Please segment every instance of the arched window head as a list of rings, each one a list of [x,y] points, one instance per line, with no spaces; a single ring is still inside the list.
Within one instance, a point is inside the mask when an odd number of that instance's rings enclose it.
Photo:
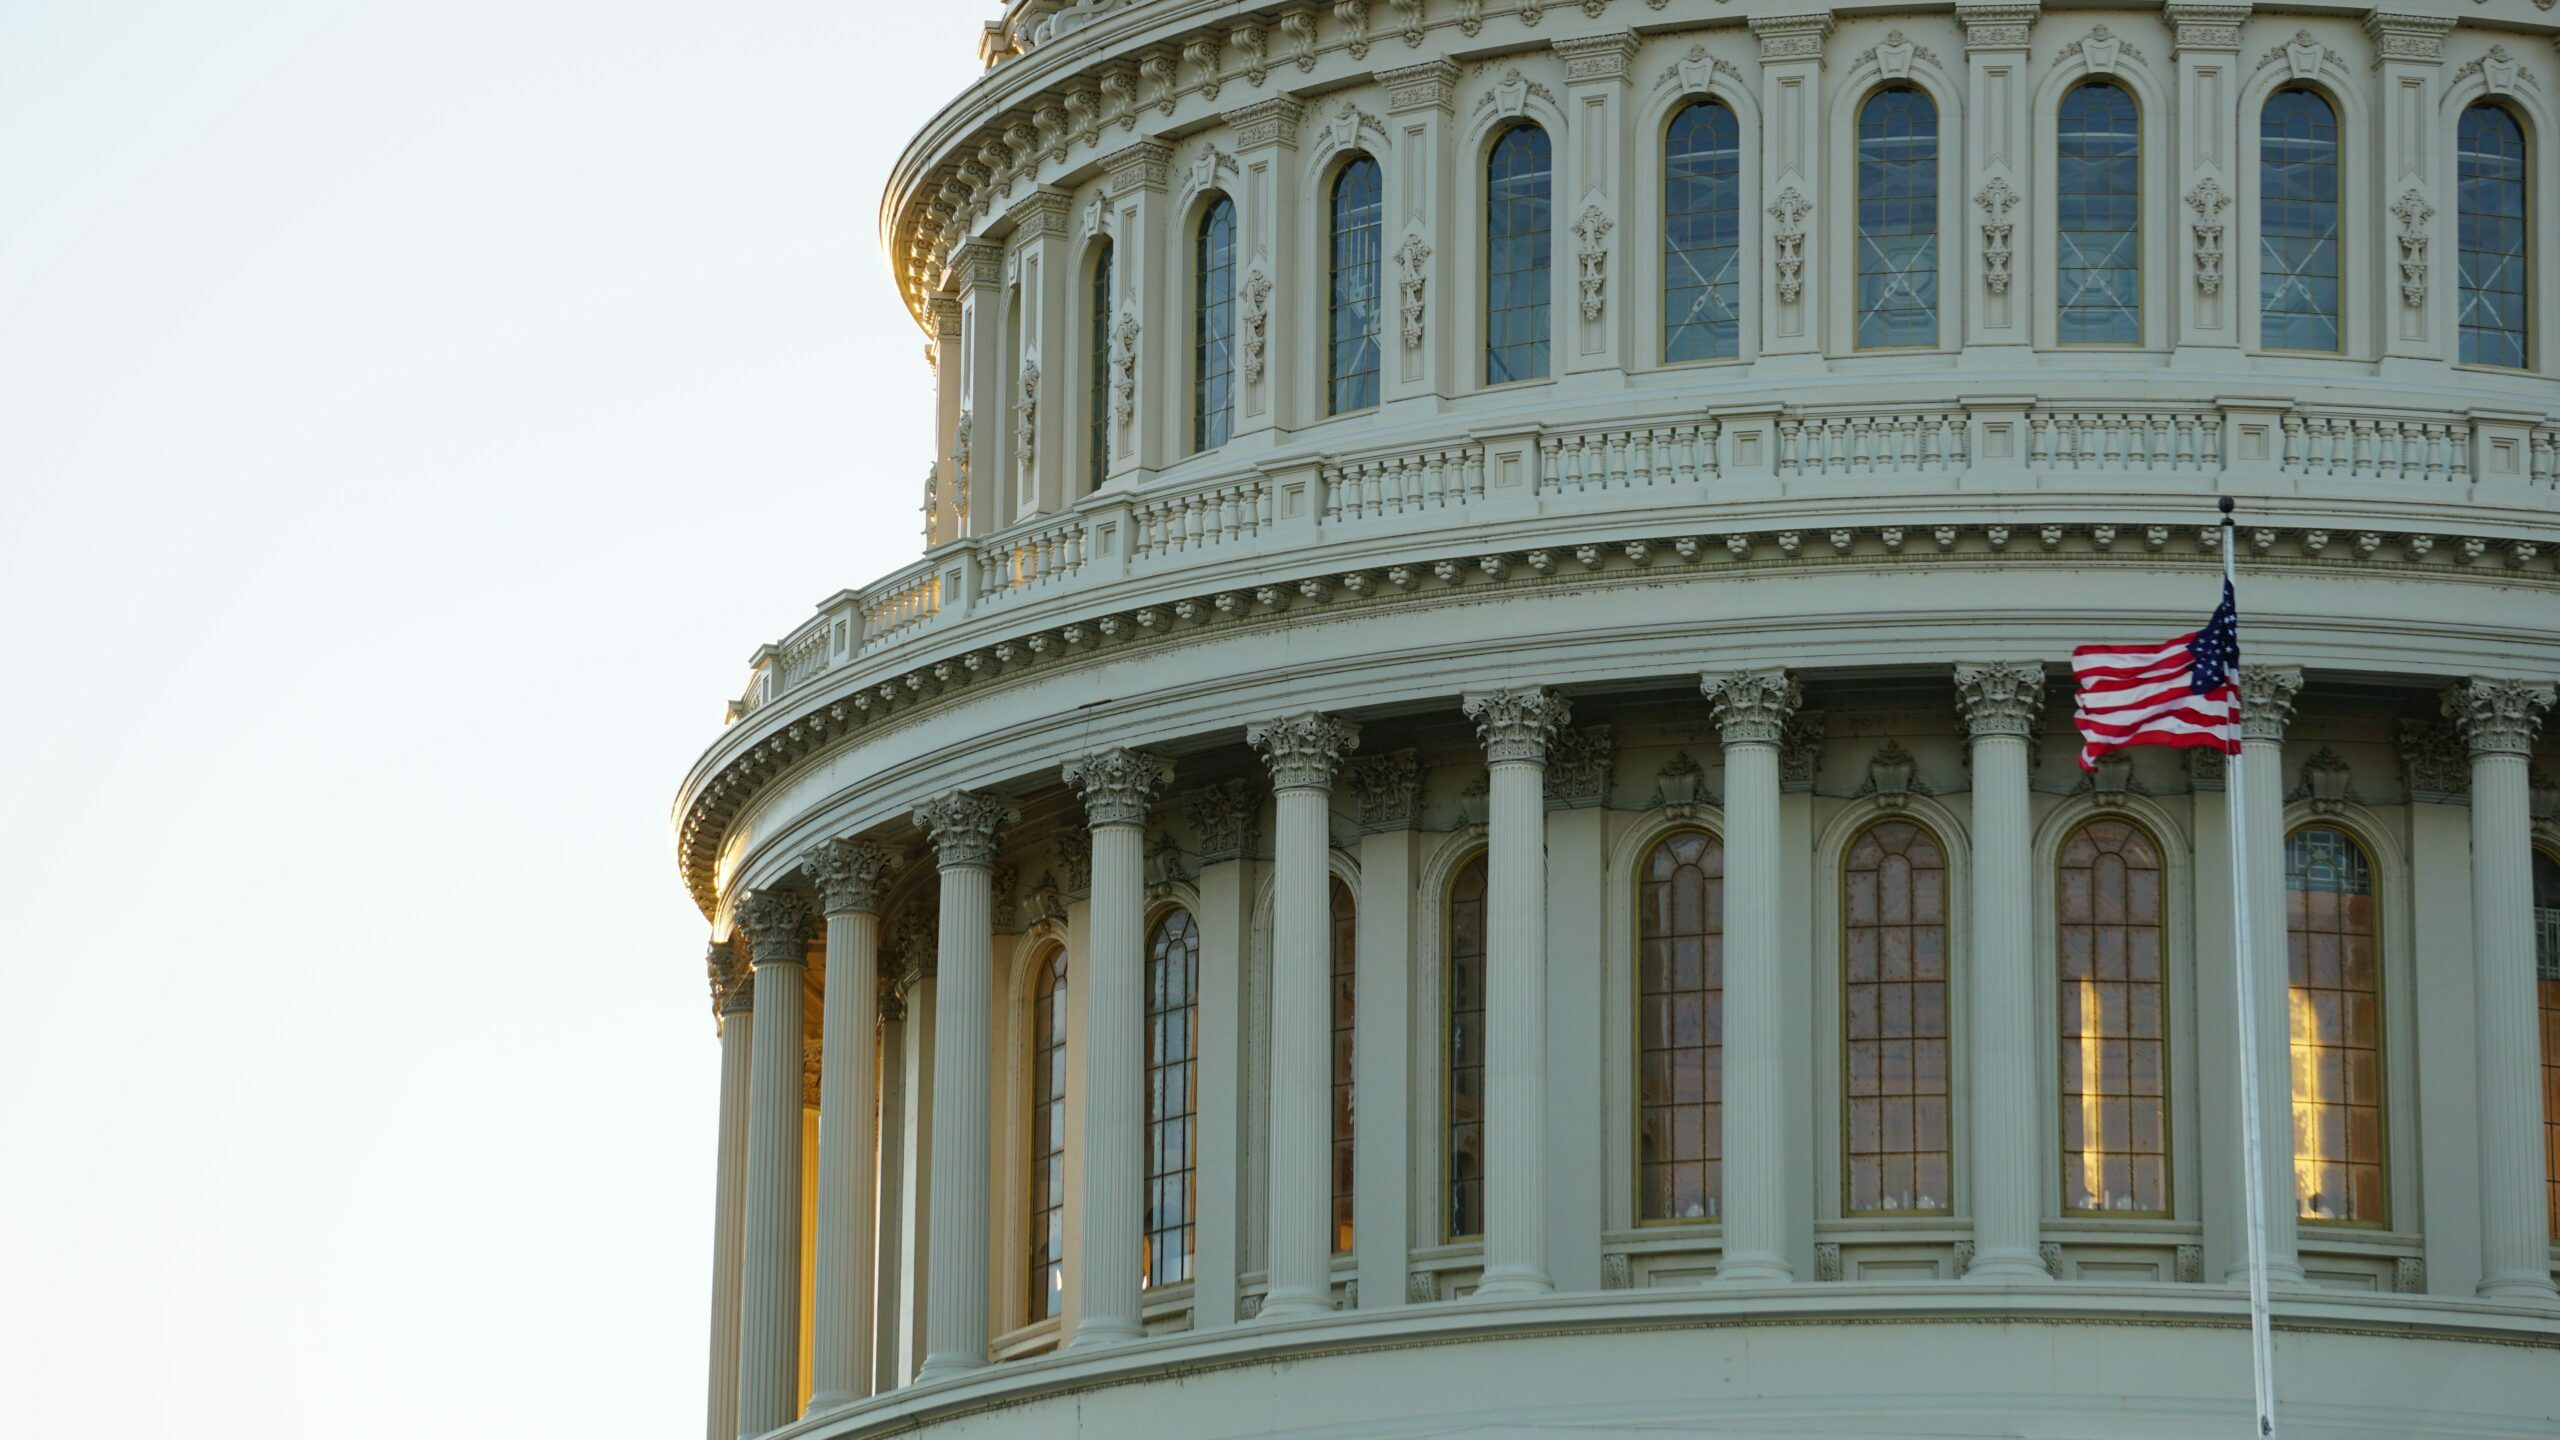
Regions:
[[[1379,404],[1382,273],[1383,191],[1377,162],[1363,155],[1344,165],[1333,183],[1330,207],[1330,277],[1328,345],[1328,414],[1344,414]]]
[[[2058,1045],[2063,1207],[2066,1211],[2162,1214],[2170,1211],[2164,933],[2164,877],[2160,851],[2147,832],[2121,819],[2097,819],[2080,826],[2062,843],[2056,877]]]
[[[1142,1285],[1151,1288],[1188,1280],[1194,1248],[1196,1158],[1194,1140],[1197,1090],[1197,995],[1199,930],[1190,912],[1177,908],[1157,920],[1149,939],[1146,974],[1146,1136],[1144,1233],[1142,1239]]]
[[[2529,362],[2529,320],[2527,151],[2523,129],[2514,115],[2502,106],[2482,101],[2464,110],[2458,126],[2458,277],[2459,359],[2466,363],[2522,368]]]
[[[1087,490],[1098,489],[1108,477],[1110,466],[1111,420],[1110,389],[1114,272],[1114,251],[1109,239],[1097,241],[1091,265],[1088,305],[1088,439],[1086,473]]]
[[[1337,877],[1330,882],[1332,1065],[1332,1247],[1335,1253],[1348,1253],[1353,1247],[1354,1224],[1356,1100],[1355,1077],[1356,967],[1356,904],[1350,887]]]
[[[1486,384],[1546,378],[1549,372],[1552,159],[1549,139],[1544,129],[1524,123],[1505,131],[1494,144],[1487,164],[1487,203]]]
[[[2536,849],[2533,866],[2533,895],[2536,972],[2538,989],[2546,1152],[2546,1184],[2549,1218],[2553,1235],[2560,1235],[2560,859],[2552,851]]]
[[[1030,1145],[1027,1320],[1055,1317],[1062,1312],[1065,1178],[1066,1097],[1065,1090],[1067,957],[1063,949],[1051,949],[1042,959],[1034,979],[1031,1034],[1032,1052],[1029,1125]]]
[[[2324,95],[2296,87],[2270,95],[2262,111],[2259,198],[2261,344],[2270,349],[2335,352],[2342,348],[2340,263],[2341,209],[2340,135],[2334,109]]]
[[[2066,95],[2058,112],[2056,155],[2058,338],[2064,344],[2136,345],[2141,342],[2139,116],[2131,93],[2113,82],[2097,81],[2077,86]]]
[[[1648,852],[1637,876],[1637,1218],[1641,1221],[1715,1222],[1721,1220],[1723,1003],[1724,846],[1706,831],[1683,830],[1664,838]]]
[[[2305,1221],[2370,1225],[2387,1224],[2379,941],[2373,863],[2359,842],[2336,826],[2313,825],[2294,832],[2286,842],[2286,903],[2289,967],[2288,1001],[2296,1183],[2300,1217]]]
[[[1936,346],[1939,335],[1938,164],[1938,116],[1933,100],[1916,86],[1891,85],[1871,95],[1860,109],[1857,148],[1858,291],[1855,344],[1862,350]]]
[[[1445,1165],[1442,1225],[1445,1240],[1477,1237],[1483,1233],[1484,1045],[1488,859],[1481,853],[1462,867],[1450,883],[1444,1005]]]
[[[1948,874],[1945,853],[1931,832],[1909,821],[1885,821],[1869,827],[1849,847],[1844,872],[1844,1017],[1846,1122],[1846,1211],[1853,1214],[1944,1213],[1952,1208],[1947,948]]]
[[[1739,127],[1731,108],[1711,98],[1688,104],[1674,117],[1665,135],[1663,315],[1663,358],[1666,363],[1735,358],[1739,353],[1740,161]]]
[[[1232,436],[1236,265],[1236,218],[1233,203],[1222,195],[1210,205],[1199,223],[1195,247],[1194,382],[1193,449],[1203,451],[1223,445]]]

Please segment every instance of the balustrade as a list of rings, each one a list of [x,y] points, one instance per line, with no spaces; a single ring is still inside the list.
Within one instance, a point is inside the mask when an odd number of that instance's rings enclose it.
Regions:
[[[1428,510],[1458,508],[1483,499],[1485,488],[1483,448],[1473,444],[1323,466],[1323,517],[1327,523]]]

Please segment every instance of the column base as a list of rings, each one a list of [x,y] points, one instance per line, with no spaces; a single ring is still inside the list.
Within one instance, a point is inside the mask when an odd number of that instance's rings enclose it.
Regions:
[[[2014,1250],[1978,1252],[1961,1278],[1968,1283],[2051,1284],[2055,1278],[2038,1252]]]
[[[2528,1273],[2492,1276],[2483,1280],[2478,1289],[2480,1298],[2523,1302],[2560,1303],[2560,1289],[2549,1276]]]
[[[1129,1343],[1144,1338],[1144,1327],[1136,1321],[1121,1318],[1103,1319],[1086,1315],[1080,1322],[1064,1349],[1070,1352],[1081,1352]]]
[[[986,1361],[953,1357],[928,1357],[917,1374],[913,1383],[917,1385],[931,1384],[937,1381],[960,1378],[986,1367]]]
[[[834,1391],[822,1393],[813,1392],[804,1411],[804,1415],[815,1415],[822,1412],[855,1404],[871,1397],[867,1394],[844,1391]]]
[[[1538,1298],[1555,1293],[1552,1279],[1542,1269],[1528,1266],[1505,1265],[1487,1267],[1473,1293],[1474,1298],[1493,1300]]]
[[[2303,1287],[2308,1285],[2307,1276],[2297,1261],[2287,1262],[2270,1261],[2267,1268],[2270,1287],[2280,1286]],[[2224,1283],[2245,1288],[2249,1282],[2249,1270],[2245,1262],[2226,1266]]]
[[[1772,1285],[1793,1283],[1794,1278],[1791,1264],[1782,1257],[1772,1254],[1729,1254],[1720,1261],[1712,1283],[1731,1285]]]
[[[1262,1307],[1255,1318],[1260,1321],[1304,1319],[1335,1313],[1330,1291],[1301,1286],[1288,1286],[1271,1290],[1265,1295]]]

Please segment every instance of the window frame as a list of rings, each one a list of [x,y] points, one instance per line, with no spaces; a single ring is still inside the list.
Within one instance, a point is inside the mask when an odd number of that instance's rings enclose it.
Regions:
[[[1066,1183],[1076,1087],[1071,1065],[1074,1028],[1070,1011],[1074,961],[1062,939],[1045,939],[1030,958],[1024,992],[1024,1118],[1021,1189],[1025,1208],[1019,1233],[1026,1246],[1016,1267],[1024,1286],[1016,1324],[1024,1329],[1061,1323],[1068,1307],[1065,1285],[1066,1257],[1072,1237],[1066,1220],[1074,1189]],[[1047,1040],[1039,1028],[1039,1017],[1044,1003],[1054,1007],[1057,1095],[1045,1103],[1042,1088],[1049,1077]],[[1033,1279],[1038,1246],[1033,1237],[1054,1213],[1060,1236],[1055,1253]],[[1047,1207],[1041,1184],[1044,1163],[1055,1167],[1061,1189],[1060,1204]],[[1055,1150],[1040,1150],[1047,1137],[1042,1133],[1047,1102],[1060,1107]],[[1053,1313],[1044,1309],[1050,1270],[1057,1274],[1058,1309]]]
[[[2390,1033],[2397,1011],[2390,993],[2396,972],[2389,898],[2391,879],[2380,850],[2369,831],[2338,816],[2287,813],[2277,862],[2283,892],[2290,894],[2291,866],[2289,852],[2296,837],[2309,830],[2333,830],[2355,847],[2371,878],[2371,936],[2375,951],[2374,1006],[2374,1048],[2379,1098],[2375,1108],[2379,1147],[2378,1186],[2384,1213],[2376,1220],[2333,1220],[2300,1214],[2302,1196],[2298,1173],[2293,1176],[2297,1228],[2322,1233],[2375,1235],[2393,1234],[2401,1209],[2392,1112],[2398,1099],[2399,1078]],[[2284,1079],[2289,1110],[2294,1102],[2291,1081],[2292,1070],[2290,953],[2292,931],[2289,914],[2284,917],[2288,970],[2286,987],[2287,1067]]]
[[[1628,1147],[1624,1170],[1629,1188],[1626,1222],[1638,1231],[1698,1230],[1720,1234],[1723,1226],[1722,1189],[1719,1183],[1716,1210],[1707,1216],[1646,1218],[1643,1213],[1644,1111],[1642,1072],[1646,1051],[1643,1035],[1643,1008],[1646,996],[1641,965],[1645,939],[1643,890],[1652,860],[1662,847],[1685,835],[1703,835],[1715,844],[1729,871],[1731,846],[1721,827],[1701,818],[1674,822],[1648,830],[1633,849],[1633,867],[1627,872],[1626,907],[1628,926],[1624,956],[1627,991],[1626,1037],[1628,1042],[1626,1131]],[[1717,1046],[1718,1088],[1721,1093],[1724,1043],[1720,1035]],[[1720,1169],[1724,1161],[1720,1124],[1716,1159]],[[1729,875],[1716,876],[1719,890]],[[1720,977],[1716,992],[1721,997],[1724,988]]]
[[[2045,866],[2050,895],[2042,918],[2043,942],[2050,946],[2041,978],[2052,1000],[2041,1012],[2048,1032],[2047,1069],[2053,1113],[2048,1131],[2056,1138],[2054,1213],[2066,1221],[2092,1223],[2174,1220],[2179,1213],[2180,1149],[2189,1128],[2179,1123],[2189,1087],[2180,1083],[2183,1051],[2178,1042],[2182,927],[2193,919],[2182,905],[2181,870],[2159,827],[2122,809],[2089,810],[2059,817]],[[2160,952],[2158,986],[2161,994],[2162,1190],[2165,1206],[2157,1211],[2071,1208],[2062,1198],[2069,1162],[2061,1141],[2065,1097],[2061,1089],[2061,950],[2063,857],[2073,839],[2090,826],[2116,822],[2131,828],[2151,845],[2158,863]]]
[[[1334,989],[1330,1011],[1330,1033],[1335,1044],[1349,1043],[1350,1081],[1335,1081],[1329,1088],[1336,1105],[1331,1118],[1329,1160],[1346,1156],[1350,1162],[1350,1189],[1331,1188],[1334,1256],[1354,1255],[1357,1241],[1358,1154],[1357,1114],[1359,1011],[1357,988],[1359,965],[1357,929],[1359,900],[1356,886],[1336,872],[1328,875],[1329,978]],[[1347,980],[1351,996],[1351,1025],[1344,1026],[1340,998]],[[1350,925],[1348,965],[1343,952],[1345,916]],[[1343,1124],[1342,1100],[1349,1099],[1348,1125]]]
[[[1488,923],[1490,919],[1489,849],[1480,845],[1456,858],[1441,886],[1440,982],[1436,1005],[1438,1045],[1437,1065],[1440,1100],[1436,1142],[1438,1181],[1432,1203],[1435,1215],[1428,1231],[1439,1244],[1453,1246],[1483,1243],[1484,1231],[1461,1232],[1454,1228],[1455,1146],[1456,1119],[1453,1106],[1454,1051],[1450,1043],[1456,1018],[1457,930],[1455,922],[1458,886],[1472,868],[1484,867]],[[1485,1108],[1486,1097],[1480,1081],[1477,1113],[1479,1212],[1482,1206],[1482,1143],[1488,1118]],[[1489,945],[1477,963],[1489,972]],[[1480,974],[1479,993],[1489,975]]]
[[[1114,448],[1111,412],[1111,332],[1117,317],[1116,301],[1120,294],[1116,245],[1111,235],[1099,235],[1089,244],[1083,261],[1081,293],[1086,314],[1085,358],[1092,372],[1085,379],[1083,402],[1087,408],[1084,463],[1085,494],[1097,493],[1109,479]]]
[[[1835,952],[1830,978],[1833,1043],[1832,1065],[1837,1133],[1830,1151],[1838,1172],[1834,1199],[1839,1220],[1858,1224],[1913,1222],[1950,1226],[1969,1213],[1962,1110],[1967,1058],[1959,967],[1970,938],[1962,926],[1961,898],[1968,875],[1946,838],[1949,831],[1916,807],[1896,811],[1855,815],[1830,856],[1835,885],[1830,930]],[[1891,824],[1910,824],[1937,845],[1945,878],[1945,917],[1940,923],[1945,943],[1946,1077],[1948,1192],[1943,1204],[1929,1209],[1860,1209],[1851,1204],[1852,1188],[1849,1044],[1849,884],[1850,862],[1860,841],[1876,829]]]
[[[1318,300],[1324,340],[1318,360],[1321,420],[1372,413],[1385,404],[1385,382],[1388,373],[1390,257],[1387,252],[1387,195],[1383,162],[1367,149],[1352,148],[1340,152],[1328,162],[1317,192],[1317,250],[1321,257],[1322,283]],[[1371,297],[1373,326],[1369,336],[1375,364],[1370,383],[1375,396],[1365,405],[1344,409],[1336,403],[1336,348],[1341,338],[1335,327],[1339,317],[1334,292],[1341,271],[1336,248],[1345,232],[1338,227],[1341,190],[1349,174],[1362,163],[1370,166],[1377,177],[1378,190],[1375,216],[1368,226],[1375,234],[1374,289]]]
[[[2232,213],[2246,215],[2244,290],[2238,298],[2249,307],[2247,338],[2251,350],[2272,355],[2347,360],[2360,354],[2356,328],[2361,318],[2353,301],[2353,290],[2359,282],[2351,239],[2364,215],[2358,202],[2363,190],[2353,182],[2359,160],[2351,114],[2339,91],[2323,80],[2285,78],[2262,90],[2244,121],[2245,193],[2234,197]],[[2327,350],[2272,345],[2266,340],[2265,306],[2266,113],[2279,96],[2297,92],[2313,95],[2328,107],[2336,132],[2337,218],[2335,243],[2338,281],[2337,346]]]
[[[1749,363],[1758,353],[1753,330],[1760,297],[1754,244],[1759,228],[1747,218],[1754,214],[1757,195],[1753,162],[1755,133],[1742,107],[1731,98],[1712,90],[1685,90],[1672,97],[1659,116],[1654,138],[1653,169],[1656,182],[1650,198],[1657,241],[1647,257],[1653,268],[1650,367],[1672,369]],[[1734,248],[1736,331],[1734,354],[1675,360],[1668,356],[1673,329],[1669,312],[1670,196],[1673,129],[1690,110],[1704,106],[1720,107],[1730,116],[1735,130],[1736,163],[1733,184],[1736,220]]]
[[[2543,985],[2560,985],[2560,978],[2547,979],[2543,977],[2537,919],[2536,950],[2536,974],[2539,1072],[2545,1098],[2542,1117],[2547,1218],[2553,1251],[2560,1254],[2560,1095],[2554,1092],[2560,1085],[2560,1038],[2555,1038],[2555,1028],[2560,1026],[2560,1008],[2542,994]],[[2534,859],[2560,869],[2560,835],[2537,833],[2528,846]],[[2560,977],[2560,964],[2555,965],[2554,977]]]
[[[1243,277],[1241,213],[1230,191],[1214,188],[1202,191],[1191,203],[1183,247],[1183,302],[1187,316],[1183,347],[1183,365],[1187,395],[1184,434],[1186,458],[1212,453],[1233,441],[1241,373],[1238,354],[1241,288]],[[1211,280],[1204,262],[1209,228],[1222,206],[1227,212],[1230,233],[1226,292],[1221,303],[1227,322],[1224,378],[1227,386],[1224,416],[1228,434],[1213,444],[1206,441],[1208,410],[1207,328],[1211,303],[1206,293]]]
[[[2534,210],[2539,149],[2531,117],[2509,95],[2476,94],[2454,109],[2447,131],[2453,157],[2450,207],[2453,223],[2451,332],[2448,360],[2456,366],[2507,375],[2531,375],[2540,372],[2540,289],[2538,231]],[[2461,126],[2472,111],[2485,108],[2501,113],[2516,127],[2523,155],[2518,184],[2522,192],[2525,234],[2519,264],[2522,277],[2520,305],[2523,321],[2523,359],[2516,365],[2463,358],[2463,301],[2467,292],[2463,267],[2463,224],[2468,212],[2463,206]]]
[[[1200,1230],[1199,1179],[1201,1032],[1199,994],[1203,944],[1198,912],[1188,903],[1173,901],[1157,905],[1146,917],[1142,931],[1141,996],[1142,1099],[1140,1135],[1141,1203],[1139,1245],[1141,1295],[1151,1297],[1177,1293],[1196,1281]],[[1154,1242],[1162,1230],[1151,1224],[1152,1185],[1177,1172],[1155,1170],[1157,1130],[1169,1121],[1154,1112],[1155,1075],[1165,1067],[1159,1059],[1155,1038],[1158,1017],[1173,1012],[1155,1008],[1155,970],[1158,944],[1168,924],[1178,915],[1190,925],[1188,998],[1181,1007],[1189,1012],[1190,1045],[1186,1060],[1186,1108],[1181,1117],[1186,1126],[1186,1211],[1179,1229],[1188,1236],[1179,1277],[1157,1281]]]
[[[1556,198],[1556,142],[1554,130],[1541,118],[1525,115],[1505,120],[1486,133],[1478,153],[1474,183],[1478,202],[1473,243],[1477,270],[1473,311],[1477,330],[1473,367],[1478,390],[1494,391],[1555,381],[1558,372],[1557,299],[1559,213]],[[1524,131],[1536,131],[1546,144],[1545,197],[1547,212],[1544,316],[1545,367],[1541,375],[1494,379],[1494,229],[1493,165],[1498,152],[1511,137]]]
[[[1961,180],[1963,115],[1918,69],[1898,77],[1875,76],[1856,92],[1842,125],[1840,179],[1844,223],[1837,226],[1845,253],[1836,252],[1834,273],[1844,281],[1839,306],[1839,351],[1849,357],[1932,354],[1958,348],[1963,305],[1968,291],[1962,263],[1950,268],[1947,248],[1949,235],[1957,236],[1960,259],[1965,249],[1962,223],[1950,223],[1950,159],[1948,145],[1951,113],[1958,143],[1953,163]],[[1864,116],[1869,105],[1886,92],[1906,90],[1918,95],[1930,105],[1935,129],[1934,175],[1930,211],[1933,227],[1935,294],[1932,339],[1922,344],[1870,346],[1859,343],[1865,229],[1859,219],[1862,197],[1859,155]],[[1824,276],[1806,277],[1809,292]],[[1951,277],[1956,305],[1950,310]]]
[[[2044,195],[2037,205],[2037,215],[2050,217],[2041,228],[2052,237],[2052,257],[2037,269],[2051,291],[2051,303],[2040,307],[2039,322],[2049,322],[2051,346],[2076,352],[2123,352],[2149,349],[2155,328],[2154,303],[2153,228],[2145,208],[2155,191],[2149,115],[2141,89],[2120,71],[2085,73],[2068,81],[2051,104],[2047,167],[2038,176]],[[2132,310],[2137,328],[2131,341],[2073,341],[2062,338],[2062,257],[2060,213],[2063,108],[2076,96],[2097,86],[2112,89],[2124,95],[2133,108],[2133,170],[2134,176],[2132,250],[2136,292]]]

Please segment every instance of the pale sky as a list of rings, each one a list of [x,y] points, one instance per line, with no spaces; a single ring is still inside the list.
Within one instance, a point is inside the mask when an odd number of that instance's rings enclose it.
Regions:
[[[875,239],[880,185],[901,144],[969,80],[989,0],[0,0],[0,804],[0,1429],[15,1434],[680,1436],[701,1424],[717,1054],[700,965],[707,931],[676,876],[667,810],[757,644],[780,637],[826,596],[914,558],[930,381]]]

